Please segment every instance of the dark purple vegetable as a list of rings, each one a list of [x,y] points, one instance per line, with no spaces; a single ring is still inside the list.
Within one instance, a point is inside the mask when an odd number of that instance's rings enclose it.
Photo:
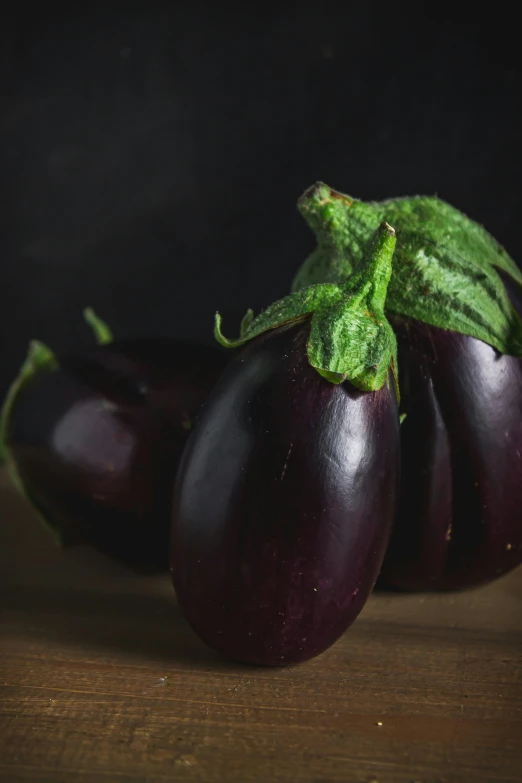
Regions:
[[[371,591],[380,568],[395,510],[399,471],[399,428],[396,397],[391,379],[377,391],[364,393],[348,382],[337,385],[326,380],[309,364],[306,347],[311,325],[307,323],[269,331],[254,339],[231,362],[208,400],[188,442],[179,471],[173,508],[172,575],[180,606],[196,633],[210,646],[237,660],[268,665],[288,664],[306,660],[327,649],[353,623]]]
[[[172,481],[182,449],[194,419],[229,357],[217,348],[178,341],[149,338],[108,343],[72,356],[66,356],[29,376],[17,391],[6,421],[4,436],[8,462],[15,471],[15,480],[64,544],[88,544],[140,570],[167,569]]]
[[[394,323],[398,343],[401,396],[406,416],[401,428],[402,452],[402,478],[398,514],[380,581],[384,586],[418,590],[451,590],[479,584],[504,574],[522,562],[522,359],[501,354],[485,343],[472,337],[398,317]]]

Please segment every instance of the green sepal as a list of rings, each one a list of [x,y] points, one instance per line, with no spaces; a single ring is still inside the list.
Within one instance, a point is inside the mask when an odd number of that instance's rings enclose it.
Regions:
[[[400,401],[397,379],[397,345],[394,331],[384,315],[386,293],[392,271],[392,260],[396,242],[394,228],[383,222],[368,244],[360,269],[349,277],[342,288],[343,298],[326,309],[319,309],[314,313],[307,348],[310,364],[320,371],[326,370],[332,377],[327,378],[333,382],[336,376],[348,380],[359,389],[366,391],[375,391],[383,386],[391,369],[397,397]]]
[[[377,203],[364,203],[335,191],[321,182],[304,192],[298,203],[299,210],[316,234],[318,247],[306,260],[294,279],[291,289],[295,291],[312,284],[341,281],[358,268],[362,262],[364,244],[381,221],[385,220],[393,225],[397,233],[397,243],[393,263],[393,272],[387,292],[386,310],[436,326],[478,338],[504,353],[522,356],[522,321],[511,304],[503,283],[496,270],[501,269],[522,286],[522,274],[501,245],[482,227],[442,200],[432,197],[399,198]]]
[[[360,307],[355,306],[348,300],[324,311],[317,311],[312,317],[311,328],[307,346],[308,357],[311,365],[324,375],[325,370],[332,377],[324,376],[333,382],[348,380],[359,389],[366,391],[374,391],[380,389],[385,382],[390,368],[395,381],[397,374],[397,348],[395,334],[386,319],[374,320],[373,315],[366,315]],[[335,375],[340,380],[334,381]]]
[[[241,323],[240,337],[232,340],[225,338],[221,331],[221,317],[218,312],[215,316],[214,336],[219,343],[226,347],[237,347],[268,330],[293,322],[301,320],[321,306],[332,304],[340,299],[342,295],[342,288],[337,285],[322,284],[310,287],[288,295],[282,299],[276,301],[254,318],[252,310],[248,310]]]
[[[390,283],[386,307],[387,311],[412,318],[437,327],[475,337],[492,346],[502,353],[522,357],[522,322],[511,302],[501,279],[492,266],[485,269],[471,266],[469,261],[443,246],[419,237],[411,237],[408,259],[399,255],[395,272]]]
[[[91,328],[98,343],[103,344],[111,343],[113,340],[113,335],[111,330],[107,324],[100,318],[97,315],[91,307],[86,307],[83,312],[84,319]]]

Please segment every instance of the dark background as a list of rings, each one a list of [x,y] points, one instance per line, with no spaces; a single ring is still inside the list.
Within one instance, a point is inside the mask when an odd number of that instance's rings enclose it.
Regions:
[[[87,343],[91,337],[81,318],[81,309],[89,303],[111,324],[116,335],[163,334],[211,341],[213,312],[219,307],[225,317],[224,332],[233,335],[247,306],[257,310],[287,292],[293,273],[312,247],[312,238],[294,206],[301,191],[318,179],[364,200],[434,192],[485,225],[518,261],[522,256],[520,123],[522,96],[517,25],[498,5],[466,11],[433,9],[413,10],[406,5],[346,2],[321,6],[288,3],[276,10],[239,6],[233,11],[201,3],[112,12],[97,9],[54,12],[22,8],[3,20],[1,34],[0,190],[1,340],[0,389],[2,393],[22,361],[29,338],[38,337],[59,351]]]

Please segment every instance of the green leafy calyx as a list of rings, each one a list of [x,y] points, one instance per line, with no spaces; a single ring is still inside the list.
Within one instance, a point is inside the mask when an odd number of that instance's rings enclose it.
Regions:
[[[522,321],[513,308],[497,270],[501,270],[522,286],[522,274],[501,245],[481,226],[441,199],[423,196],[393,199],[377,203],[365,203],[335,191],[323,183],[318,183],[303,194],[297,206],[317,237],[317,248],[306,260],[294,279],[292,290],[296,292],[313,284],[341,282],[363,264],[366,245],[376,228],[384,220],[394,226],[397,236],[392,275],[387,291],[385,310],[480,339],[504,353],[522,356]]]
[[[215,322],[215,337],[223,346],[236,347],[271,329],[309,319],[310,327],[307,349],[309,363],[328,381],[338,383],[348,380],[359,389],[366,391],[376,391],[386,382],[390,368],[396,383],[397,373],[396,342],[394,333],[384,314],[386,294],[392,271],[392,262],[396,240],[394,229],[384,221],[373,233],[368,242],[359,270],[346,279],[333,283],[321,283],[302,288],[275,302],[254,318],[252,311],[248,311],[242,322],[239,338],[230,341],[221,333],[221,317],[217,312]]]

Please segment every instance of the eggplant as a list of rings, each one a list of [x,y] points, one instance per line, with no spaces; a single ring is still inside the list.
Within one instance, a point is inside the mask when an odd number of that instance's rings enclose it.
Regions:
[[[304,661],[326,650],[356,619],[370,593],[379,572],[394,517],[399,475],[399,431],[397,401],[391,380],[376,392],[362,392],[348,382],[336,385],[321,377],[308,362],[306,348],[310,326],[306,323],[265,332],[248,345],[232,360],[206,403],[187,445],[178,474],[173,506],[172,551],[172,577],[180,607],[194,630],[208,645],[237,660],[266,665],[280,665]]]
[[[406,590],[452,590],[475,586],[505,574],[522,562],[522,359],[501,354],[489,345],[472,337],[407,319],[392,319],[398,342],[400,388],[406,417],[401,428],[402,476],[397,517],[379,581],[380,585]]]
[[[32,369],[22,374],[5,411],[3,435],[7,461],[15,482],[64,545],[87,544],[138,571],[167,570],[172,478],[194,419],[229,358],[226,353],[216,347],[166,339],[142,338],[100,344],[57,360],[39,344],[33,344],[33,354],[45,353],[38,368],[32,356]]]
[[[206,404],[184,451],[174,492],[171,546],[172,579],[180,607],[195,631],[208,645],[237,660],[264,665],[281,665],[304,661],[326,650],[353,623],[371,592],[381,566],[395,512],[400,466],[398,401],[396,387],[396,339],[383,311],[395,242],[394,228],[384,222],[371,237],[360,272],[344,285],[319,285],[276,301],[254,319],[250,310],[243,320],[240,339],[231,341],[222,336],[218,313],[214,332],[219,342],[232,347],[246,344],[227,368]]]

